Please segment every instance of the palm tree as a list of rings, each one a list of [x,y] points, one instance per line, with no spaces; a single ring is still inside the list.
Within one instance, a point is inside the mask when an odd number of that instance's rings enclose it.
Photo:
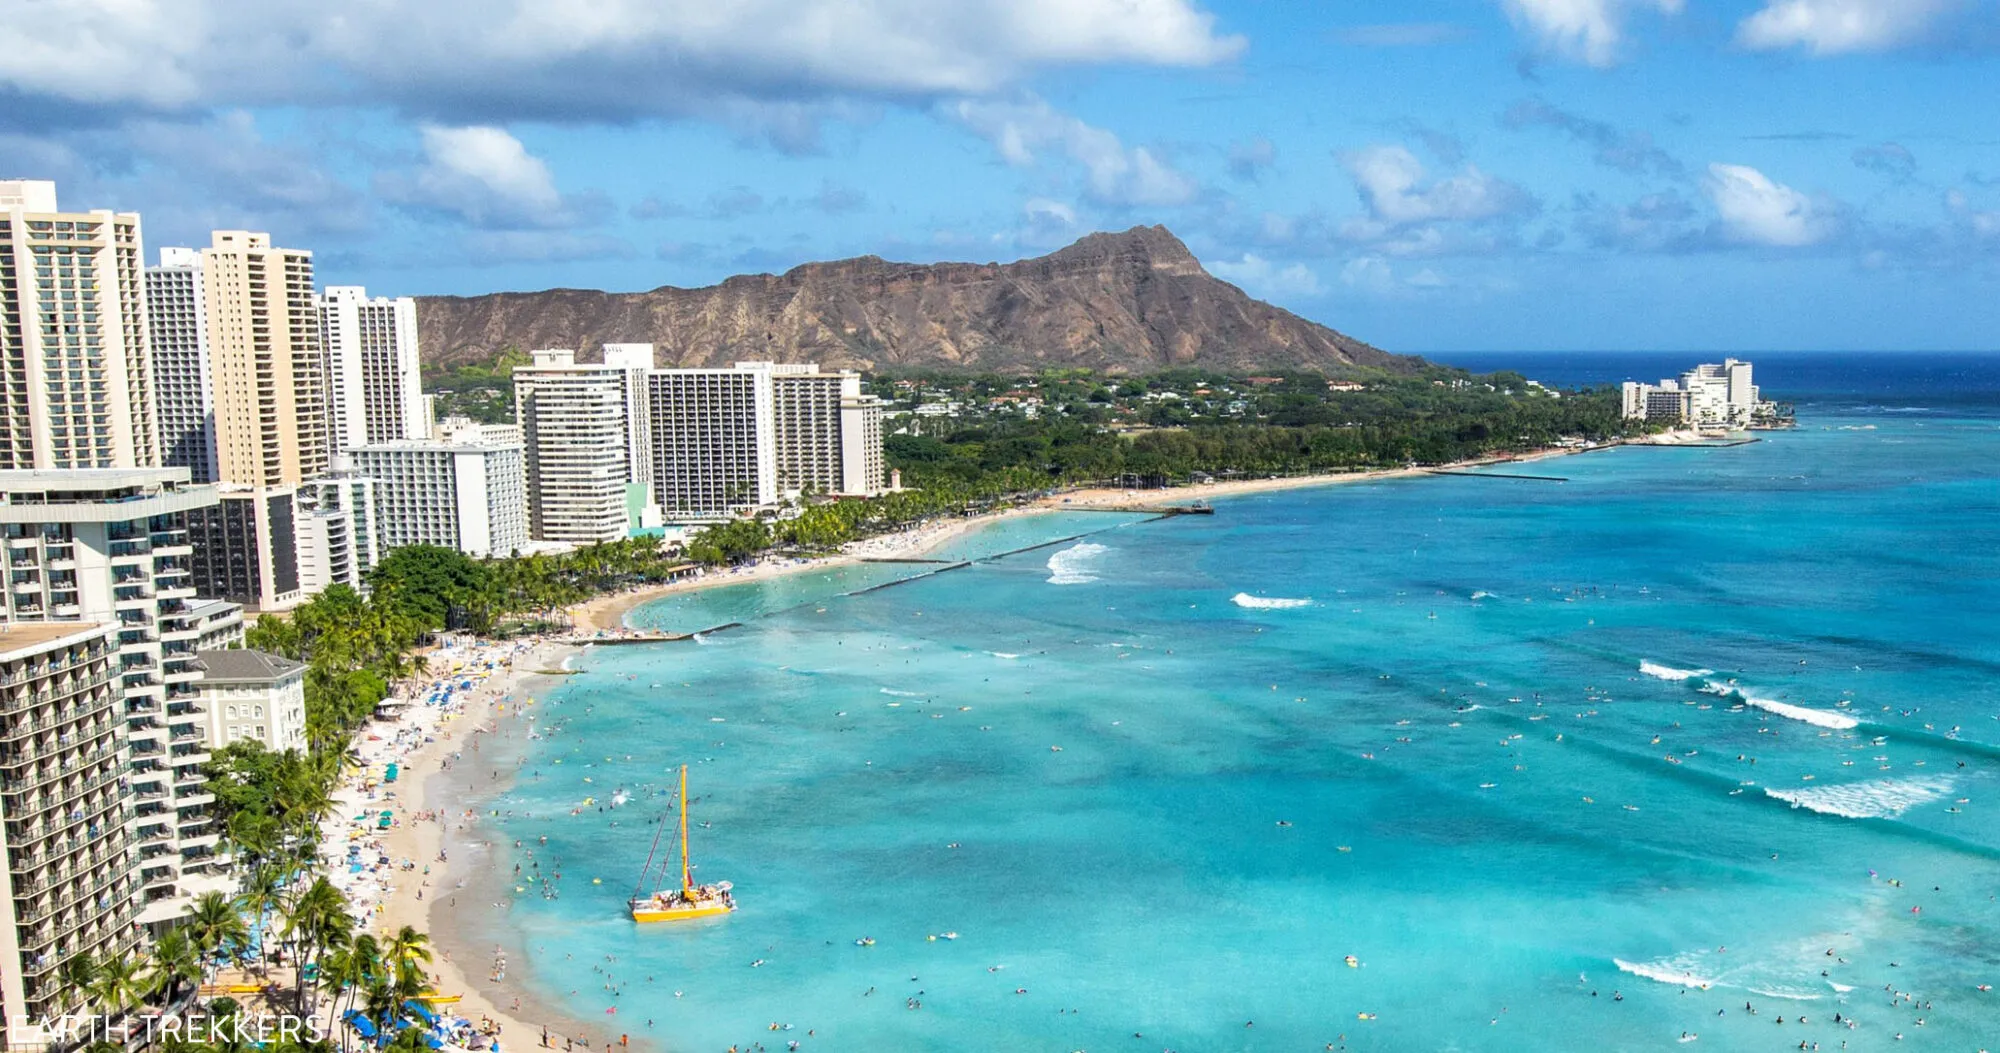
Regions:
[[[59,969],[58,973],[62,991],[87,995],[96,981],[97,969],[97,962],[89,953],[79,953],[64,961]]]
[[[319,876],[297,896],[286,913],[284,930],[286,938],[294,944],[294,963],[301,976],[309,964],[317,960],[321,951],[344,942],[351,935],[352,921],[345,911],[345,897],[323,876]],[[295,987],[299,1013],[306,1010],[308,985],[301,981]]]
[[[91,982],[85,989],[87,995],[107,1017],[119,1018],[142,1003],[151,989],[148,977],[137,959],[129,955],[113,955],[97,961]]]
[[[269,952],[262,935],[267,929],[273,914],[283,899],[283,879],[276,864],[267,864],[257,868],[250,873],[237,897],[237,904],[251,915],[259,952],[260,973],[268,980],[268,962]]]
[[[346,1010],[340,1005],[343,994],[349,1008],[364,989],[380,978],[382,960],[379,946],[374,936],[364,933],[357,936],[349,943],[329,951],[320,961],[319,984],[329,992],[330,1014],[334,1028],[340,1032],[342,1048],[346,1050],[348,1043],[348,1030],[338,1025]]]
[[[182,983],[198,984],[203,977],[203,966],[195,945],[183,928],[177,928],[167,932],[156,942],[151,955],[151,970],[148,977],[148,985],[164,994],[163,1002],[172,1005]]]
[[[388,942],[385,951],[388,960],[392,963],[395,976],[400,980],[412,973],[419,981],[419,991],[423,973],[417,962],[430,963],[432,959],[428,936],[409,925],[404,925]]]
[[[234,901],[219,891],[209,891],[197,898],[185,926],[187,935],[204,967],[203,979],[208,979],[207,967],[220,957],[248,944],[248,929]]]

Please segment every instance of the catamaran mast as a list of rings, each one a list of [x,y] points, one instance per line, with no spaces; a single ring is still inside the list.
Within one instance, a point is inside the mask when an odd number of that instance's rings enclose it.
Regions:
[[[691,875],[691,865],[688,849],[688,815],[686,789],[687,777],[687,765],[682,765],[680,771],[680,801],[679,805],[680,819],[681,854],[684,892],[692,892],[694,888]]]

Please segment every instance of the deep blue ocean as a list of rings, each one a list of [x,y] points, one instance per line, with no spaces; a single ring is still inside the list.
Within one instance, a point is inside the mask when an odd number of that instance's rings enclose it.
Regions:
[[[1765,396],[1795,402],[1801,427],[1729,449],[1626,448],[1543,461],[1535,470],[1566,482],[1434,476],[1222,499],[1214,516],[1158,521],[1083,511],[1007,520],[951,546],[973,565],[863,593],[925,567],[873,566],[682,596],[637,611],[636,623],[687,629],[742,622],[697,642],[591,650],[576,675],[508,721],[494,764],[519,765],[512,783],[486,799],[494,907],[474,939],[511,948],[510,988],[655,1048],[855,1050],[1664,1050],[1682,1046],[1727,1050],[2000,1049],[2000,944],[2000,357],[1752,355]],[[734,882],[743,909],[717,922],[635,927],[623,914],[678,763],[691,764],[699,878]],[[1475,369],[1515,368],[1551,384],[1672,375],[1701,356],[1434,356]],[[526,878],[562,869],[557,899]]]

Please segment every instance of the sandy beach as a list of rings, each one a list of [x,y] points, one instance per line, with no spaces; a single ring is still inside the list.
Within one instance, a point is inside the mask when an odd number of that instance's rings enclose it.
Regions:
[[[740,567],[707,571],[689,579],[599,597],[567,611],[579,634],[612,633],[627,628],[625,618],[635,608],[665,595],[754,582],[796,573],[848,565],[868,559],[917,559],[953,538],[1000,519],[1042,513],[1056,508],[1037,504],[997,511],[979,516],[937,519],[906,530],[850,542],[836,555],[813,558],[768,558]]]
[[[460,765],[477,768],[480,745],[501,723],[511,723],[519,703],[549,682],[538,674],[559,667],[576,648],[531,637],[499,644],[473,640],[427,653],[432,680],[413,693],[394,719],[374,719],[357,733],[355,748],[363,763],[335,790],[335,806],[323,829],[321,850],[330,877],[347,895],[359,929],[383,938],[407,925],[432,934],[433,961],[428,966],[436,992],[459,1000],[439,1006],[442,1016],[458,1015],[515,1043],[539,1040],[543,1019],[531,1025],[510,1010],[515,1002],[489,981],[488,964],[440,916],[466,882],[473,860],[439,856],[446,843],[476,835],[477,820],[457,804],[466,796],[455,776]],[[580,1034],[576,1023],[552,1015],[546,1020],[553,1034]],[[396,782],[383,781],[388,764],[399,768]],[[378,828],[383,812],[390,813],[390,827]]]

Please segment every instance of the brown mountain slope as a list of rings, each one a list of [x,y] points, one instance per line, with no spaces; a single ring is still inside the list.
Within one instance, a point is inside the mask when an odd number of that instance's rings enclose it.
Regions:
[[[1205,272],[1186,246],[1162,226],[1093,234],[1050,255],[1004,264],[905,264],[869,257],[802,265],[780,275],[742,275],[700,290],[665,287],[638,294],[569,289],[418,299],[420,338],[425,363],[440,365],[485,358],[502,348],[570,347],[595,360],[603,342],[653,342],[660,366],[714,366],[741,360],[808,361],[853,368],[924,367],[1006,370],[1078,365],[1109,372],[1142,372],[1189,364],[1240,370],[1299,367],[1336,371],[1346,364],[1401,367],[1414,363],[1257,300]]]

